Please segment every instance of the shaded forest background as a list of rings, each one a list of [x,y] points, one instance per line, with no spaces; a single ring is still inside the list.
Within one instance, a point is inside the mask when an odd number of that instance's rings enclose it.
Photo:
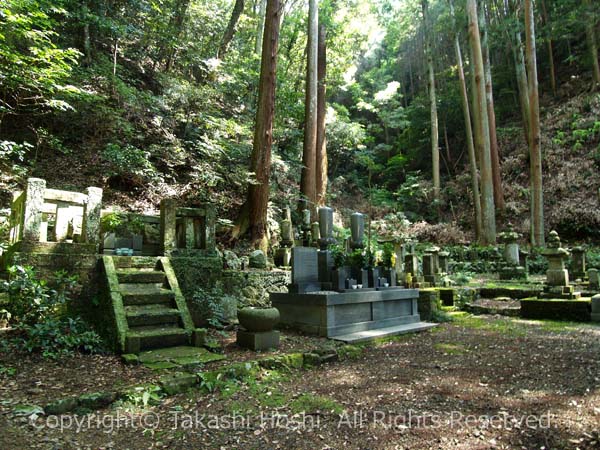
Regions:
[[[105,203],[138,212],[155,212],[162,197],[176,197],[190,205],[207,201],[216,203],[223,231],[237,218],[254,175],[249,171],[258,89],[264,4],[261,0],[106,0],[90,1],[4,0],[0,6],[0,206],[8,208],[11,194],[30,176],[45,178],[53,188],[80,190],[91,185],[105,188]],[[371,214],[381,229],[441,242],[464,242],[473,239],[473,207],[454,41],[456,31],[463,48],[468,81],[471,73],[464,2],[455,1],[456,27],[447,1],[429,1],[430,27],[424,27],[421,2],[414,0],[321,0],[318,19],[327,29],[327,99],[328,203],[347,216],[356,209]],[[541,100],[541,141],[544,181],[546,230],[557,229],[563,237],[580,240],[599,238],[600,105],[590,36],[598,36],[598,3],[575,0],[548,0],[536,2],[537,57]],[[488,29],[491,66],[505,207],[497,212],[497,229],[502,231],[510,223],[527,236],[529,232],[529,156],[521,111],[511,36],[523,33],[522,4],[518,1],[487,0],[480,3]],[[269,219],[274,226],[286,205],[294,205],[298,199],[302,162],[307,40],[307,6],[303,0],[283,1],[279,47]],[[431,42],[437,93],[441,187],[439,202],[433,199],[431,154],[431,128],[426,51],[427,38]]]

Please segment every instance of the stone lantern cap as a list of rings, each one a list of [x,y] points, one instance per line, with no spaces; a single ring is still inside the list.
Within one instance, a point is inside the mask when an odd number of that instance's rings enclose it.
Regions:
[[[439,253],[441,249],[439,247],[435,246],[430,246],[423,251],[426,253],[430,253],[432,254]]]
[[[450,253],[446,251],[441,251],[443,252],[439,252],[439,256],[442,257],[446,257],[450,256]]]
[[[521,236],[522,235],[518,233],[513,229],[512,225],[509,224],[508,229],[505,231],[499,234],[498,236],[501,242],[508,244],[509,243],[516,243]]]
[[[561,244],[560,238],[557,232],[554,230],[550,232],[547,242],[547,247],[542,253],[543,255],[548,256],[562,256],[566,258],[570,254],[568,250],[562,247]]]
[[[574,246],[576,247],[573,247],[569,250],[573,253],[584,253],[586,250],[584,246]]]

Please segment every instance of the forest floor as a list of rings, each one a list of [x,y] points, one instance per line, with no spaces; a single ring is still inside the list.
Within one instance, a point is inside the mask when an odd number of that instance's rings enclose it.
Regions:
[[[42,448],[94,448],[143,449],[226,448],[339,449],[462,448],[466,449],[517,448],[599,448],[600,436],[600,327],[582,324],[529,321],[493,316],[474,316],[458,313],[454,322],[441,325],[433,331],[396,338],[366,347],[356,358],[296,371],[265,371],[257,378],[225,382],[212,392],[196,390],[163,399],[157,406],[143,408],[124,404],[86,416],[62,416],[63,430],[58,421],[41,415],[35,422],[8,414],[0,414],[0,449]],[[125,376],[117,361],[111,367]]]

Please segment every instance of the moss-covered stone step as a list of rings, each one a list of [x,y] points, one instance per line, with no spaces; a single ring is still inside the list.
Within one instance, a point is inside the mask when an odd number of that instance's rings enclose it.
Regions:
[[[160,285],[152,284],[129,284],[125,283],[118,286],[123,299],[124,306],[137,305],[159,304],[172,305],[174,301],[174,294],[171,290],[160,287]]]
[[[166,324],[174,324],[179,325],[181,320],[180,312],[175,308],[170,308],[167,306],[160,304],[156,304],[154,305],[135,305],[125,307],[127,320],[129,327],[148,326]]]
[[[171,347],[184,345],[188,345],[190,340],[190,335],[184,328],[162,325],[164,326],[156,326],[138,327],[130,328],[126,336],[126,349],[127,353],[138,353],[143,350],[149,350],[159,348]]]
[[[165,274],[164,272],[146,268],[128,268],[124,269],[118,269],[117,272],[118,279],[120,283],[163,283],[165,279]]]
[[[133,268],[143,268],[152,269],[156,268],[158,259],[157,257],[129,256],[113,256],[114,265],[116,269]]]

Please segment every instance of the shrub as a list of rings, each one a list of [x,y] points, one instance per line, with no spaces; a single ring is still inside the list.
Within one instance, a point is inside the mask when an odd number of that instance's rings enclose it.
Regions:
[[[0,291],[8,294],[9,300],[5,314],[13,323],[12,325],[19,335],[11,342],[16,348],[26,350],[30,352],[41,352],[44,357],[55,358],[59,356],[71,354],[76,351],[84,351],[90,353],[102,351],[103,345],[100,337],[79,317],[66,317],[66,307],[72,293],[77,284],[77,279],[63,271],[55,272],[52,289],[45,280],[39,280],[31,267],[14,266],[9,268],[10,280],[0,283]]]
[[[225,305],[237,304],[237,300],[235,297],[225,294],[221,286],[219,285],[209,288],[198,288],[195,292],[192,299],[192,307],[199,321],[207,324],[215,328],[222,328],[224,323],[227,321],[228,312]]]

